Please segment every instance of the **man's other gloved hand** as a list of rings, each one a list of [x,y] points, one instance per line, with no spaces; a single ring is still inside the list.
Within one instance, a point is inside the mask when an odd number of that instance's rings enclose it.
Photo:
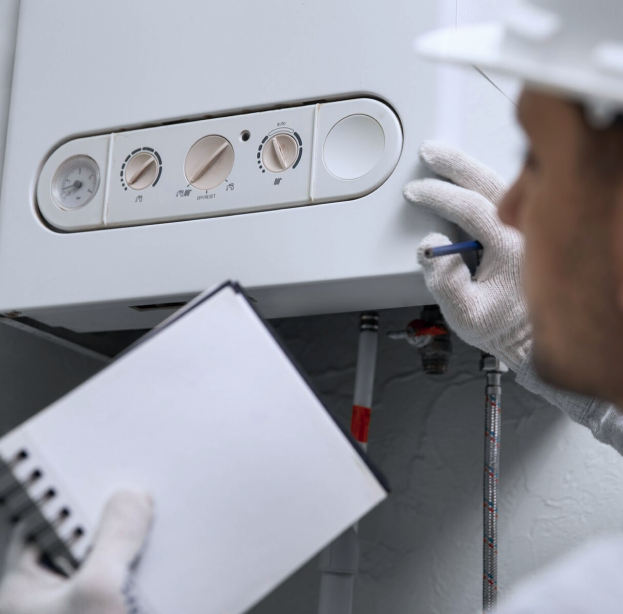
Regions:
[[[418,260],[423,269],[427,286],[438,303],[447,322],[462,340],[495,356],[517,373],[531,346],[531,330],[527,317],[527,311],[522,292],[521,277],[524,245],[522,236],[515,230],[501,223],[497,215],[497,207],[508,187],[498,175],[469,156],[456,149],[438,142],[428,141],[421,146],[420,157],[429,169],[445,180],[427,179],[411,182],[404,189],[405,198],[416,205],[457,224],[482,244],[484,249],[481,263],[473,278],[460,255],[454,255],[431,259],[424,257],[424,251],[429,248],[451,244],[449,238],[437,233],[431,233],[422,241],[418,249]]]
[[[151,522],[153,505],[149,495],[125,491],[114,494],[105,507],[91,553],[75,575],[67,579],[40,566],[38,562],[40,553],[34,544],[26,544],[23,526],[15,530],[8,550],[4,576],[0,584],[0,614],[123,614],[140,611],[132,596],[130,569],[140,552]]]

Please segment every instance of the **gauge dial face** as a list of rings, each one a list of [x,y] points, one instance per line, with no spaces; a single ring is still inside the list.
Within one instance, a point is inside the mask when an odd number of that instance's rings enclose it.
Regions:
[[[52,197],[56,205],[65,210],[73,210],[81,208],[90,202],[97,192],[100,182],[100,174],[98,164],[89,156],[78,155],[65,160],[59,167],[54,176],[52,184]]]

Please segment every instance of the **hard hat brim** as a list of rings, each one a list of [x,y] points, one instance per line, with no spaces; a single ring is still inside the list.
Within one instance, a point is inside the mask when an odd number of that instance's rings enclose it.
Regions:
[[[605,72],[597,68],[593,71],[572,68],[567,66],[527,57],[510,51],[508,46],[504,44],[506,33],[505,25],[498,23],[489,23],[436,30],[414,40],[414,50],[423,57],[453,64],[471,65],[497,73],[518,78],[524,81],[529,85],[544,90],[563,94],[581,101],[594,100],[598,99],[608,101],[623,108],[623,79],[621,75]]]

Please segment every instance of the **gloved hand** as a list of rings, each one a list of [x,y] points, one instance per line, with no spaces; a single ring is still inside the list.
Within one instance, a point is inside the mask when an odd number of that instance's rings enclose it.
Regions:
[[[423,268],[427,286],[437,301],[447,322],[464,341],[495,356],[517,373],[517,382],[562,409],[572,420],[589,428],[598,440],[610,445],[623,455],[623,413],[608,403],[554,388],[540,381],[533,368],[530,352],[532,340],[522,289],[523,240],[521,234],[499,221],[496,208],[506,192],[506,186],[498,175],[469,156],[447,145],[430,141],[423,144],[420,151],[421,160],[434,172],[454,185],[436,178],[411,182],[404,189],[404,196],[414,204],[457,224],[482,243],[484,249],[481,263],[473,279],[459,254],[430,260],[424,256],[425,249],[452,243],[447,237],[434,232],[423,239],[418,249],[418,259]]]
[[[38,565],[39,551],[33,544],[25,544],[24,527],[16,529],[8,549],[4,577],[0,584],[0,613],[5,614],[124,614],[141,611],[131,591],[130,567],[139,554],[147,534],[152,515],[152,502],[148,495],[123,491],[112,496],[105,508],[91,553],[75,575],[67,579]]]
[[[404,189],[405,198],[420,207],[459,225],[482,244],[484,249],[481,263],[473,279],[460,254],[432,259],[424,257],[424,251],[428,248],[451,244],[449,238],[437,233],[431,233],[422,241],[418,249],[418,260],[423,269],[427,286],[438,303],[446,320],[459,337],[468,343],[495,356],[517,373],[531,346],[531,329],[527,317],[527,310],[522,292],[521,273],[523,258],[523,237],[515,230],[501,223],[497,215],[497,207],[506,190],[506,185],[498,175],[469,156],[449,146],[429,140],[421,146],[420,157],[430,170],[456,185],[437,179],[427,179],[411,182]]]

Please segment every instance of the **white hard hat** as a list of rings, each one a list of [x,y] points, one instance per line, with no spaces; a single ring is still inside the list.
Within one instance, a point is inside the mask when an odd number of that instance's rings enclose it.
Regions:
[[[518,77],[533,85],[565,94],[584,103],[597,121],[601,117],[605,123],[623,110],[623,0],[519,0],[510,6],[502,22],[445,29],[426,34],[415,41],[416,51],[427,57],[450,62],[474,65],[480,68]]]

